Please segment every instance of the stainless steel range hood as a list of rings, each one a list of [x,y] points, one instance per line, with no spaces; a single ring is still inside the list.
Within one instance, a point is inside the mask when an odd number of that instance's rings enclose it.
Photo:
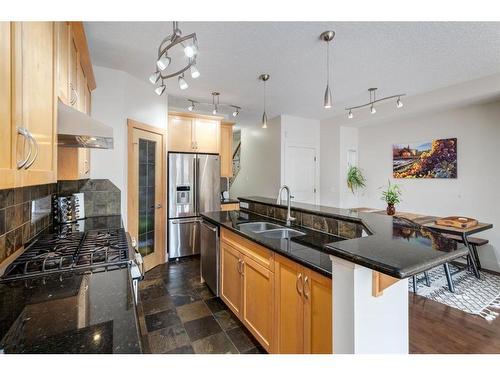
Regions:
[[[95,148],[104,149],[113,149],[113,131],[112,127],[105,125],[100,122],[95,120],[86,114],[66,105],[58,99],[58,145],[65,147]]]

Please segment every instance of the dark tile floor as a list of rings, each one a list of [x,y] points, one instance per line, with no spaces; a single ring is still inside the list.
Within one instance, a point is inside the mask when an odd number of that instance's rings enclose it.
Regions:
[[[183,353],[242,353],[266,353],[249,332],[219,298],[215,297],[205,284],[200,283],[200,262],[199,257],[191,257],[158,266],[146,273],[145,279],[140,284],[139,322],[144,336],[145,352],[178,354]]]

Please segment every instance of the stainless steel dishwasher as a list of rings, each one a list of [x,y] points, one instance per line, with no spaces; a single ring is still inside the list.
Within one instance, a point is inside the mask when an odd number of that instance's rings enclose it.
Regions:
[[[219,228],[203,219],[201,225],[201,276],[207,285],[216,296],[219,296]]]

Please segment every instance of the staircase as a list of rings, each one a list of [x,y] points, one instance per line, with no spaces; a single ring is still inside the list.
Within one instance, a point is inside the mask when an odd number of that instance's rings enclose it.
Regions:
[[[241,150],[241,140],[236,146],[233,153],[232,162],[232,177],[229,178],[229,189],[239,173],[239,172],[241,168],[240,160]]]

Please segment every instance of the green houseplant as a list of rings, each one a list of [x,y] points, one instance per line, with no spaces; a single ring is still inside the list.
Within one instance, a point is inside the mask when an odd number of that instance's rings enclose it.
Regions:
[[[387,203],[387,214],[390,215],[394,215],[396,211],[395,210],[395,204],[399,204],[401,200],[401,196],[402,194],[401,190],[397,184],[391,184],[390,180],[388,180],[388,183],[387,190],[383,191],[381,199]]]
[[[349,165],[347,173],[347,184],[348,188],[352,191],[353,195],[355,192],[355,190],[362,188],[366,186],[366,182],[365,177],[364,177],[360,168],[356,166]]]

